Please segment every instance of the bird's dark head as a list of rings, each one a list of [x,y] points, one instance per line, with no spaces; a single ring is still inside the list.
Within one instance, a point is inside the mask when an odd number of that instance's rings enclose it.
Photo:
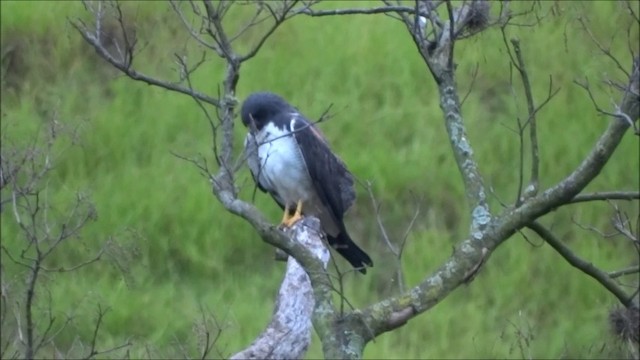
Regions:
[[[294,111],[293,107],[289,104],[281,97],[275,94],[266,92],[256,92],[247,97],[242,106],[241,111],[241,116],[243,124],[251,129],[254,125],[256,130],[260,130],[270,121],[272,121],[275,116],[280,114]]]

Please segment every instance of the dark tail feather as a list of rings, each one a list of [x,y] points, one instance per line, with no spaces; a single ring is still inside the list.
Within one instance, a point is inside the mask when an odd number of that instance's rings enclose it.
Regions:
[[[355,268],[363,274],[366,274],[366,267],[372,267],[373,263],[370,257],[352,241],[346,231],[343,231],[336,237],[327,236],[329,244]]]

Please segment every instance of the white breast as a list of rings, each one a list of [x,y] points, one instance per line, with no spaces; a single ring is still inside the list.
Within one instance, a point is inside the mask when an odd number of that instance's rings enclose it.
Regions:
[[[293,207],[298,200],[307,201],[312,195],[312,183],[296,141],[289,129],[282,130],[272,124],[267,124],[256,136],[256,141],[258,145],[258,156],[260,161],[259,176],[261,184],[270,190],[274,190],[285,203]]]

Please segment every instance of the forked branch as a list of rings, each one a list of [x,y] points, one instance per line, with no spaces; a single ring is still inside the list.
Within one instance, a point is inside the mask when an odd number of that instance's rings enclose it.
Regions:
[[[103,12],[93,11],[95,18],[95,25],[93,30],[82,20],[78,19],[69,21],[72,26],[79,32],[86,42],[93,46],[99,56],[108,62],[114,67],[133,80],[143,82],[149,85],[157,86],[172,91],[191,96],[216,107],[220,105],[218,100],[207,95],[199,91],[165,80],[160,79],[147,75],[136,70],[132,66],[134,55],[134,48],[132,44],[125,46],[123,54],[116,55],[108,50],[101,40],[104,36],[102,27],[98,26],[103,20]],[[118,19],[122,33],[123,39],[128,39],[132,36],[127,33],[126,27],[124,23],[124,19],[121,15]],[[121,13],[120,4],[116,4],[116,9]]]

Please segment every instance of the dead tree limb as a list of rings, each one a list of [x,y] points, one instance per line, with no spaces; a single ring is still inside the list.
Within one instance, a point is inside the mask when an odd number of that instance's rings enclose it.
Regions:
[[[254,341],[249,347],[233,355],[230,359],[294,359],[303,358],[311,342],[312,320],[314,305],[313,287],[304,269],[291,255],[288,259],[286,273],[277,296],[275,309],[271,321],[265,330]],[[331,254],[322,241],[323,235],[319,222],[316,218],[306,217],[285,232],[293,239],[309,249],[315,257],[321,260],[326,269]]]

